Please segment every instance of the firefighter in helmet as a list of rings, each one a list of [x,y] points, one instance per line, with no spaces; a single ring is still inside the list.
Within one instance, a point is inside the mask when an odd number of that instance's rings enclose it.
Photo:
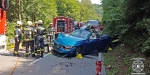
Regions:
[[[33,32],[34,32],[33,28],[32,24],[33,25],[31,21],[27,21],[27,25],[23,28],[23,32],[24,36],[23,34],[24,40],[24,41],[26,49],[26,56],[27,58],[30,54],[29,49],[30,47],[32,56],[33,57],[35,57],[34,48],[34,41]]]
[[[16,28],[14,32],[15,36],[15,45],[13,55],[15,56],[17,56],[15,55],[20,56],[18,53],[19,48],[22,36],[22,33],[21,28],[22,22],[21,21],[17,21],[17,23]]]
[[[34,25],[33,29],[34,31],[33,35],[34,39],[34,46],[35,54],[37,52],[36,41],[36,31],[38,26],[38,22],[35,22]]]
[[[95,32],[95,28],[90,24],[87,24],[86,30],[88,30],[92,32]]]
[[[40,21],[39,19],[38,24],[36,31],[36,36],[37,34],[36,38],[36,42],[37,52],[37,57],[42,57],[43,59],[44,47],[44,39],[43,35],[47,34],[46,33],[46,30],[43,25],[43,21],[41,19]]]
[[[52,42],[55,38],[55,28],[53,27],[53,23],[50,23],[50,24],[48,28],[48,35],[47,36],[48,42],[52,43]]]

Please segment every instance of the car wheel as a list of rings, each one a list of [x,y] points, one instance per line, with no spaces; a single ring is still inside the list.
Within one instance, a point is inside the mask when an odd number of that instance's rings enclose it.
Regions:
[[[81,47],[77,47],[75,51],[75,56],[79,55],[77,54],[82,54]]]

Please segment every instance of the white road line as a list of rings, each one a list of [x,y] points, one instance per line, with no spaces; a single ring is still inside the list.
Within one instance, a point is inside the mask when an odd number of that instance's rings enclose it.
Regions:
[[[27,65],[31,65],[38,61],[42,59],[43,58],[38,58],[40,59],[37,59],[29,64]],[[43,56],[46,57],[48,54],[49,56],[49,53]]]

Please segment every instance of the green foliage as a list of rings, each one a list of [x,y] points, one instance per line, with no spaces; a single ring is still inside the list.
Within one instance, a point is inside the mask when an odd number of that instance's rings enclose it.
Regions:
[[[23,11],[24,13],[23,18],[27,20],[37,21],[38,20],[43,20],[44,21],[44,25],[47,25],[52,21],[53,17],[53,16],[57,16],[57,12],[56,14],[57,10],[55,0],[43,0],[42,2],[38,0],[30,0],[32,1],[28,0],[24,0],[23,8],[24,10]]]
[[[87,21],[89,19],[99,19],[99,17],[98,17],[96,13],[95,15],[94,5],[92,4],[90,0],[81,0],[80,7],[80,21]]]
[[[7,22],[8,28],[7,36],[9,36],[9,38],[14,38],[15,34],[14,36],[14,32],[16,24],[17,23],[11,22]]]
[[[103,9],[102,5],[96,4],[94,4],[94,10],[97,15],[98,18],[96,18],[100,21],[102,21]]]
[[[56,0],[58,13],[59,16],[65,16],[73,18],[76,20],[77,20],[81,17],[79,15],[80,13],[80,8],[78,2],[75,0]]]
[[[124,19],[123,15],[123,11],[122,7],[123,1],[119,1],[109,0],[103,0],[103,10],[104,8],[103,19],[102,17],[105,26],[104,31],[108,32],[110,34],[114,35],[116,33],[121,34],[125,33],[126,29],[127,31],[128,26],[124,25],[123,19]]]
[[[150,19],[150,7],[149,5],[150,1],[148,0],[140,1],[142,0],[114,0],[103,0],[103,11],[104,9],[103,17],[103,21],[105,26],[104,30],[110,34],[113,35],[116,33],[118,33],[120,36],[122,41],[133,48],[136,51],[140,51],[144,53],[150,53],[150,21],[149,17]]]
[[[8,0],[10,1],[9,8],[5,11],[7,11],[7,18],[9,22],[15,21],[19,18],[16,16],[18,16],[17,12],[18,13],[17,9],[18,11],[17,7],[18,9],[17,1],[15,0]]]

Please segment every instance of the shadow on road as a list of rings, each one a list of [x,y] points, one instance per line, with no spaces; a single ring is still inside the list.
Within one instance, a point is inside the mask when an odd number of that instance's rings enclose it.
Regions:
[[[13,52],[11,49],[10,51],[8,50],[5,51],[0,53],[0,65],[1,63],[0,70],[0,75],[14,75],[9,72],[13,72],[13,70],[16,71],[13,69],[17,68],[21,68],[20,69],[25,67],[22,65],[26,65],[35,60],[37,58],[32,58],[31,56],[27,58],[25,56],[25,51],[23,50],[19,50],[20,57],[16,56],[13,56]],[[17,67],[20,66],[22,67]]]

